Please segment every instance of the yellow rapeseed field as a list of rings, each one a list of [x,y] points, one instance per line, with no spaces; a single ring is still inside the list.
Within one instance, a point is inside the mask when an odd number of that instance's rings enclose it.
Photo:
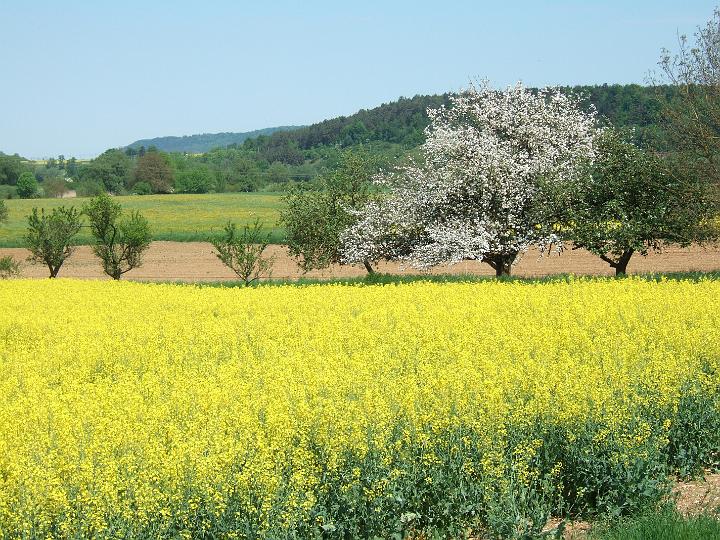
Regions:
[[[422,530],[457,536],[476,529],[510,537],[542,526],[549,513],[623,512],[661,496],[667,473],[705,466],[715,451],[712,436],[687,426],[717,422],[720,352],[720,281],[583,280],[542,283],[423,283],[377,286],[322,285],[231,289],[170,285],[53,280],[0,282],[0,537],[214,537],[243,538],[388,537]]]

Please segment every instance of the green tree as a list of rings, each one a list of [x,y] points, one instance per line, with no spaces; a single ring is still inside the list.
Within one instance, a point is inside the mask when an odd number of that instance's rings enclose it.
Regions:
[[[149,247],[151,240],[151,234],[148,222],[137,210],[124,216],[121,205],[112,200],[107,194],[101,194],[83,206],[83,213],[89,218],[90,226],[94,242],[92,246],[93,252],[100,259],[105,273],[117,281],[125,273],[141,265],[143,252]]]
[[[338,167],[320,179],[319,189],[309,189],[305,187],[291,189],[284,197],[285,208],[281,213],[281,220],[287,231],[286,240],[290,254],[297,259],[303,271],[326,268],[332,264],[340,262],[341,252],[340,234],[355,222],[353,211],[361,208],[372,198],[372,185],[371,178],[375,168],[374,163],[364,151],[347,151],[342,154]],[[369,274],[374,272],[370,262],[366,260],[364,265]]]
[[[17,181],[17,185],[16,185],[18,196],[22,198],[35,198],[38,194],[38,183],[33,173],[25,172],[20,175]]]
[[[617,275],[625,274],[631,257],[637,252],[644,256],[650,251],[660,249],[664,243],[684,246],[712,239],[717,234],[711,222],[714,215],[709,185],[679,171],[672,164],[628,142],[615,130],[606,130],[598,140],[599,157],[591,173],[577,186],[566,209],[565,229],[575,248],[584,248],[595,254],[615,269]]]
[[[120,193],[124,191],[128,183],[132,162],[122,151],[114,149],[109,149],[86,165],[81,167],[79,171],[81,181],[100,182],[109,193]]]
[[[175,190],[181,193],[208,193],[213,187],[213,175],[207,168],[195,168],[190,170],[178,173],[175,183]]]
[[[27,217],[28,223],[28,229],[25,239],[27,247],[31,254],[27,259],[33,263],[44,263],[50,271],[50,278],[55,278],[64,262],[72,253],[74,249],[71,244],[72,240],[81,229],[80,212],[74,207],[66,207],[62,206],[53,209],[50,214],[46,214],[43,208],[39,213],[37,208],[33,208],[31,214]]]
[[[288,166],[287,166],[280,162],[275,162],[270,165],[266,172],[267,176],[267,181],[270,183],[274,183],[279,184],[288,182],[290,179],[290,172]]]
[[[68,191],[68,183],[64,178],[60,177],[52,177],[54,178],[49,178],[43,181],[43,186],[44,196],[52,198],[60,197]]]
[[[245,225],[240,232],[234,222],[228,222],[224,228],[223,234],[212,239],[211,242],[215,249],[217,257],[237,275],[247,285],[257,280],[263,276],[270,277],[274,258],[262,256],[269,243],[269,234],[263,232],[263,224],[256,218],[253,225]]]
[[[30,168],[20,156],[16,155],[11,156],[0,153],[0,184],[16,185],[17,181],[22,173],[30,170]]]
[[[171,191],[173,180],[173,172],[169,164],[168,158],[164,155],[156,151],[148,151],[145,155],[139,157],[133,175],[134,183],[142,182],[146,182],[150,184],[154,193],[167,193]]]
[[[67,162],[65,168],[66,175],[70,178],[74,178],[78,173],[78,166],[77,161],[75,157],[71,157]]]

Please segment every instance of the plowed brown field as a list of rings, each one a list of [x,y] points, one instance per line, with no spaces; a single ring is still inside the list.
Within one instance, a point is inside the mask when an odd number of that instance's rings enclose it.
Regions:
[[[236,277],[215,257],[211,244],[202,242],[162,242],[153,242],[145,257],[143,266],[124,275],[128,279],[158,281],[211,281],[232,280]],[[720,270],[720,244],[706,248],[695,246],[684,248],[668,247],[662,253],[652,254],[645,258],[638,255],[634,256],[629,265],[628,272],[635,273],[696,271],[707,271]],[[531,277],[567,273],[590,275],[609,275],[613,273],[609,266],[598,258],[583,250],[566,250],[559,255],[555,253],[541,257],[536,251],[527,252],[514,269],[514,275]],[[63,267],[59,277],[87,278],[104,278],[101,268],[88,246],[80,246]],[[272,278],[302,278],[302,272],[283,246],[272,245],[267,250],[276,257]],[[437,274],[459,274],[492,275],[493,271],[486,264],[469,261],[452,266],[436,268],[431,272]],[[361,276],[365,274],[363,267],[335,266],[325,271],[308,273],[306,277],[327,278]],[[23,262],[21,277],[39,278],[48,276],[46,267]],[[382,272],[418,274],[417,270],[403,269],[399,264],[383,263],[377,269]],[[9,255],[24,262],[29,252],[20,248],[1,248],[0,256]]]

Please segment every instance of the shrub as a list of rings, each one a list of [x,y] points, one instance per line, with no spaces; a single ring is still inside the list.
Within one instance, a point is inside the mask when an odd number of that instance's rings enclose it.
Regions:
[[[273,257],[264,257],[263,253],[269,244],[270,235],[263,232],[263,225],[257,218],[252,225],[245,225],[240,233],[233,222],[228,222],[224,228],[224,234],[210,240],[216,251],[217,257],[227,266],[247,285],[257,280],[262,276],[270,277],[273,263]]]
[[[20,263],[14,260],[13,256],[2,256],[0,259],[0,279],[7,279],[20,276]]]

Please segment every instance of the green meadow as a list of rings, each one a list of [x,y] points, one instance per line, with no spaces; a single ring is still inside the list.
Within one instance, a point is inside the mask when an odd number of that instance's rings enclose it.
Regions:
[[[186,241],[202,241],[219,231],[229,219],[241,226],[259,219],[271,235],[271,240],[276,243],[283,239],[283,231],[278,225],[281,200],[279,193],[221,193],[217,194],[174,194],[139,196],[120,196],[115,199],[122,204],[125,210],[138,210],[149,220],[155,240]],[[80,207],[90,199],[76,198],[72,199],[11,199],[5,201],[8,209],[8,221],[0,226],[0,247],[22,247],[27,221],[26,216],[31,213],[33,207],[48,209],[63,205]],[[89,230],[84,227],[74,243],[85,244],[90,242]]]

